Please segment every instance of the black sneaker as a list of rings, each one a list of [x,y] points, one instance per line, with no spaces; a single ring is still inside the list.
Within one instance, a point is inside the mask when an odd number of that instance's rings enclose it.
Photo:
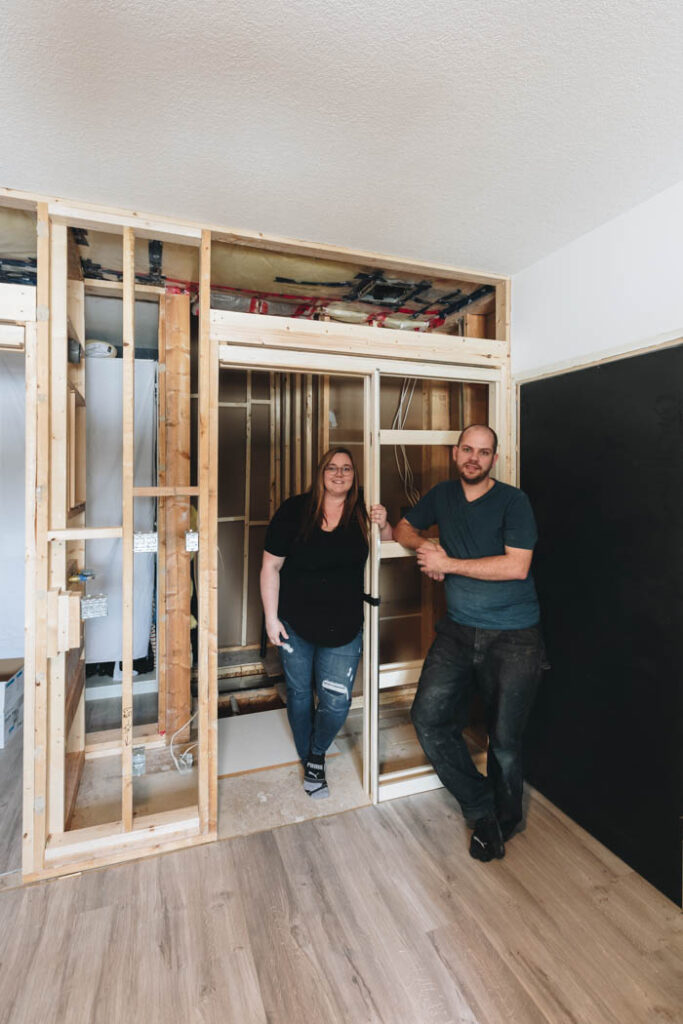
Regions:
[[[478,820],[475,825],[475,829],[471,838],[470,848],[469,852],[472,857],[481,861],[487,862],[493,859],[502,859],[505,854],[505,847],[499,824],[495,816],[490,816]]]
[[[316,799],[325,798],[329,796],[329,791],[326,780],[325,773],[325,754],[320,755],[310,754],[304,766],[304,790],[311,798]]]

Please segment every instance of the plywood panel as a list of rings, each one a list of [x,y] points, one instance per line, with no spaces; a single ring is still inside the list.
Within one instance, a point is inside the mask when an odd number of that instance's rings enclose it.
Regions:
[[[219,402],[246,402],[246,387],[247,371],[243,370],[221,368],[219,372]]]
[[[252,408],[250,499],[250,521],[269,520],[270,502],[270,406],[254,404]]]
[[[241,616],[243,557],[243,527],[241,523],[218,523],[218,647],[232,646],[240,643],[241,635]]]
[[[249,575],[247,597],[247,643],[260,643],[261,635],[262,607],[260,598],[259,581],[260,570],[266,531],[266,527],[255,526],[250,528]]]
[[[244,515],[245,507],[244,483],[246,471],[245,437],[246,425],[246,410],[242,408],[224,408],[219,408],[219,431],[218,518]]]

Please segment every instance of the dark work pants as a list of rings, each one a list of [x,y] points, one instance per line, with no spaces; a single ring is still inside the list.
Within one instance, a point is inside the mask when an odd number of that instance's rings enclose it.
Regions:
[[[462,626],[447,618],[436,625],[436,637],[425,660],[411,714],[422,747],[444,785],[458,800],[466,818],[472,822],[495,813],[502,827],[510,829],[522,819],[522,796],[523,782],[521,752],[522,734],[537,691],[543,659],[543,645],[539,626],[516,630],[493,630]],[[462,731],[468,726],[471,697],[474,691],[481,695],[485,706],[489,741],[486,777],[474,767]]]

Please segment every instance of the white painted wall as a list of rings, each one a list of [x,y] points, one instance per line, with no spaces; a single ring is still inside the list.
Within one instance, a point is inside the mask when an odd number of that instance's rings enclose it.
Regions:
[[[638,348],[683,335],[683,181],[570,243],[512,277],[512,314],[511,353],[513,374],[517,376],[560,365],[588,361],[604,353]]]

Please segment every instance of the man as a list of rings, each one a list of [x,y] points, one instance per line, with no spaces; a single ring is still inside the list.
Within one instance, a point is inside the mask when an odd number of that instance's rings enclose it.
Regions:
[[[459,479],[436,484],[398,524],[393,536],[402,545],[415,550],[421,570],[433,579],[445,580],[448,617],[436,624],[436,637],[425,660],[412,710],[412,720],[421,744],[445,787],[456,797],[473,832],[469,854],[482,861],[504,857],[504,843],[522,819],[522,733],[537,690],[543,655],[538,603],[530,569],[537,531],[528,497],[518,489],[489,477],[497,459],[497,436],[489,426],[477,424],[465,428],[452,452]],[[486,778],[475,768],[463,737],[473,690],[480,692],[486,709],[489,743]],[[423,538],[419,532],[438,524],[439,543]]]

